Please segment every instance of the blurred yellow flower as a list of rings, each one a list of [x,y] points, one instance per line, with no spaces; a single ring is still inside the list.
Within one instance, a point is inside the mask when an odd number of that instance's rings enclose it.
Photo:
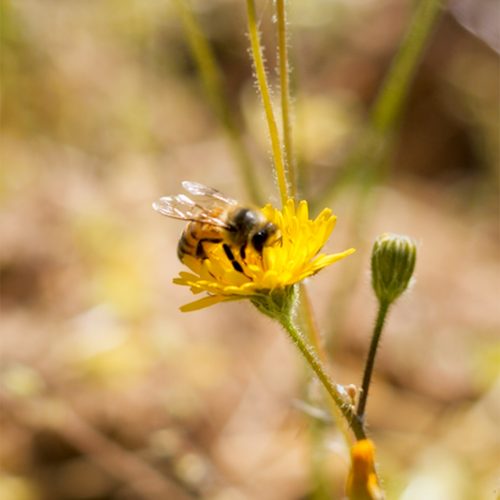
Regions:
[[[201,299],[183,306],[181,310],[186,312],[209,306],[222,301],[238,300],[243,298],[256,299],[267,296],[278,290],[285,290],[315,273],[354,252],[352,248],[340,253],[332,254],[319,253],[333,230],[337,219],[327,207],[313,220],[309,219],[309,209],[306,201],[301,201],[297,204],[290,198],[282,211],[268,205],[261,209],[267,219],[278,227],[281,236],[276,243],[264,247],[262,255],[249,246],[241,263],[242,272],[235,270],[221,243],[214,243],[206,248],[207,258],[202,260],[186,255],[182,262],[189,267],[191,272],[181,272],[173,283],[189,287],[194,294],[205,292],[207,295]]]
[[[351,449],[351,469],[348,478],[346,488],[347,495],[350,500],[383,500],[384,496],[378,482],[377,476],[375,470],[375,447],[372,441],[368,439],[364,439],[356,442]]]

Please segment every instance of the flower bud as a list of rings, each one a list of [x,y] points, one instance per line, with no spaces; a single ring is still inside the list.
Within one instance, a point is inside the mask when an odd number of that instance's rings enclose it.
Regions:
[[[410,238],[406,236],[388,233],[384,233],[377,238],[373,246],[371,262],[372,276],[372,286],[378,299],[382,303],[389,304],[396,300],[407,288],[414,271],[416,259],[416,245]]]
[[[350,500],[383,500],[384,496],[382,491],[379,485],[375,469],[375,447],[372,441],[368,439],[363,439],[355,443],[351,449],[351,469],[347,480],[346,491],[347,495]]]

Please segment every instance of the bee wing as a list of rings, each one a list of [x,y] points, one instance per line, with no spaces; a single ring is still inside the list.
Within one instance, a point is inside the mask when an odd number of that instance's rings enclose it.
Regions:
[[[223,210],[219,209],[221,216],[219,217],[213,206],[206,206],[199,204],[192,200],[186,195],[181,194],[179,195],[162,197],[157,201],[153,203],[154,210],[168,217],[188,221],[195,221],[209,224],[228,229],[229,227],[226,221],[222,218]]]
[[[188,191],[191,195],[210,198],[217,201],[230,206],[235,206],[239,203],[237,201],[223,194],[219,191],[213,188],[211,188],[200,183],[188,181],[183,181],[182,185],[186,191]]]

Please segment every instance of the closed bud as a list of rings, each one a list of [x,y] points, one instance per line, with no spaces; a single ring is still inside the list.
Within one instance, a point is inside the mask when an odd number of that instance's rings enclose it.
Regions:
[[[373,442],[369,439],[364,439],[356,442],[351,449],[351,469],[347,480],[346,491],[349,500],[384,500],[384,494],[380,487],[375,469],[375,447]]]
[[[384,233],[377,238],[373,246],[371,262],[372,276],[372,286],[380,302],[389,304],[395,301],[407,288],[414,271],[416,260],[416,244],[407,236],[388,233]]]

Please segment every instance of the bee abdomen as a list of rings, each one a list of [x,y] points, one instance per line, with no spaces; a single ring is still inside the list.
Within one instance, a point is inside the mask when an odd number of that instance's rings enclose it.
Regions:
[[[178,258],[182,261],[185,256],[188,255],[204,261],[207,257],[204,246],[205,243],[219,243],[223,241],[219,231],[215,231],[213,227],[191,223],[186,228],[182,234],[178,244],[177,250]]]
[[[195,249],[196,245],[193,242],[192,238],[189,238],[187,233],[188,232],[184,231],[181,236],[179,240],[177,248],[177,252],[178,258],[182,261],[184,256],[188,255],[195,256]]]

